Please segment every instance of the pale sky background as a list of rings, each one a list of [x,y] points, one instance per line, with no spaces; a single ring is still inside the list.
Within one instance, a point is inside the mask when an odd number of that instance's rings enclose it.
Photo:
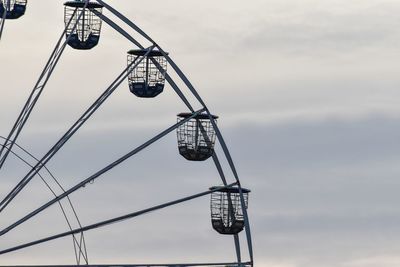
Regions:
[[[400,198],[399,161],[400,107],[395,100],[400,97],[398,67],[400,60],[400,2],[385,0],[264,0],[242,1],[232,0],[206,1],[180,0],[161,1],[109,0],[111,4],[138,24],[166,50],[189,77],[214,114],[220,115],[219,124],[236,163],[243,185],[251,189],[249,212],[253,235],[256,267],[400,267]],[[91,263],[116,263],[230,261],[235,259],[233,240],[213,232],[210,222],[209,197],[190,202],[88,233],[86,237]],[[202,191],[221,182],[211,160],[201,163],[188,162],[178,155],[176,136],[172,133],[149,149],[124,163],[72,196],[81,220],[85,225]],[[67,189],[176,122],[176,114],[187,110],[169,86],[157,99],[140,99],[130,94],[126,81],[48,165]],[[100,45],[91,51],[77,51],[68,47],[18,142],[40,158],[126,66],[126,51],[134,47],[104,23]],[[0,101],[0,135],[6,135],[25,101],[63,28],[63,2],[52,0],[30,0],[26,15],[18,21],[8,21],[0,47],[1,96]],[[0,264],[75,264],[71,240],[67,238],[0,257]],[[58,208],[54,207],[0,239],[0,249],[67,230]],[[0,218],[2,227],[49,199],[50,195],[37,177]],[[0,176],[0,194],[4,194],[29,170],[10,157]],[[222,158],[220,147],[216,150]]]

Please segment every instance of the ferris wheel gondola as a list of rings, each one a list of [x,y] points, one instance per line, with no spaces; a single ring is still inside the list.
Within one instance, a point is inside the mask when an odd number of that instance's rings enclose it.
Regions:
[[[215,131],[210,120],[209,116],[206,114],[199,114],[190,120],[181,125],[177,130],[178,145],[179,153],[186,159],[190,161],[203,161],[211,157],[214,152],[214,148],[216,137]],[[191,113],[179,113],[178,116],[178,121],[191,116]],[[218,119],[218,116],[212,115],[212,119],[214,120]]]
[[[27,0],[0,0],[0,16],[3,18],[13,20],[13,19],[17,19],[24,15],[26,10],[27,4]]]
[[[25,13],[27,5],[27,0],[0,0],[0,41],[2,36],[4,28],[5,22],[7,20],[15,20],[23,16]]]
[[[154,50],[147,54],[142,62],[136,68],[132,68],[132,70],[128,76],[129,88],[132,93],[138,97],[145,98],[153,98],[162,93],[165,83],[165,78],[167,66],[166,60],[161,52],[156,50]],[[129,65],[140,57],[144,56],[146,54],[146,50],[142,49],[137,49],[128,51],[128,65]]]
[[[93,12],[102,13],[103,6],[99,4],[94,2],[76,1],[69,1],[64,3],[65,9],[64,14],[64,20],[66,27],[66,36],[68,45],[75,49],[84,50],[88,50],[94,48],[99,42],[101,30],[102,20]]]

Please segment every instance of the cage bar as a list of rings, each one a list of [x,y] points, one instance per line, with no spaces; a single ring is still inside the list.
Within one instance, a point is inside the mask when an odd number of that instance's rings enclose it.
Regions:
[[[93,2],[89,2],[85,8],[85,1],[69,1],[64,3],[65,9],[64,21],[67,28],[66,34],[66,38],[69,38],[68,45],[75,49],[84,50],[92,49],[94,47],[98,44],[100,37],[102,21],[93,11],[101,13],[103,6],[97,3]],[[83,12],[81,16],[79,15]]]

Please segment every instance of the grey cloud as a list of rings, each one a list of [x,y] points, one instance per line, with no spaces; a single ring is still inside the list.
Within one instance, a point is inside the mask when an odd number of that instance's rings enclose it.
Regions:
[[[397,18],[391,11],[398,9],[399,5],[393,2],[379,2],[369,1],[345,8],[335,8],[342,5],[335,3],[326,3],[314,2],[314,8],[305,8],[305,5],[283,4],[283,8],[266,14],[263,21],[256,21],[249,25],[244,41],[249,48],[265,52],[269,50],[284,52],[288,52],[293,56],[303,57],[316,55],[325,57],[349,55],[370,49],[390,48],[395,49],[399,41],[397,37]]]

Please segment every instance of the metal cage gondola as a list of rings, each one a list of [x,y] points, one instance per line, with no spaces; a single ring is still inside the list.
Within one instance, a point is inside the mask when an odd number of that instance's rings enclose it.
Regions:
[[[189,120],[181,125],[177,130],[178,148],[181,155],[188,160],[193,161],[203,161],[207,159],[213,155],[216,136],[215,131],[208,115],[206,114],[198,114],[198,115]],[[193,115],[192,113],[179,113],[178,116],[178,121],[185,119]],[[218,117],[218,116],[211,115],[215,121]]]
[[[242,206],[239,188],[234,187],[230,188],[221,187],[221,189],[216,191],[211,194],[211,219],[213,228],[220,234],[228,235],[232,235],[237,234],[243,230],[245,223],[243,213],[243,208],[247,209],[248,205],[248,195],[250,190],[242,188],[243,197],[244,199],[245,207]],[[211,190],[217,189],[220,187],[212,187]]]
[[[66,33],[66,38],[69,38],[68,45],[75,49],[84,50],[92,49],[94,47],[98,44],[100,37],[101,28],[102,20],[94,13],[97,12],[101,13],[103,6],[97,3],[89,2],[85,8],[86,3],[81,1],[69,1],[64,4],[65,8],[65,12],[64,21],[67,28]]]
[[[166,59],[160,51],[152,50],[154,51],[149,52],[146,57],[147,50],[142,50],[132,50],[128,51],[128,65],[130,65],[140,57],[145,56],[144,58],[135,69],[131,70],[131,71],[128,77],[129,88],[132,93],[138,97],[145,98],[152,98],[158,95],[163,91],[165,83],[165,76],[167,65]]]
[[[4,12],[6,12],[5,17],[5,19],[17,19],[24,15],[26,10],[27,2],[27,0],[0,0],[0,18],[3,18],[4,14]]]

